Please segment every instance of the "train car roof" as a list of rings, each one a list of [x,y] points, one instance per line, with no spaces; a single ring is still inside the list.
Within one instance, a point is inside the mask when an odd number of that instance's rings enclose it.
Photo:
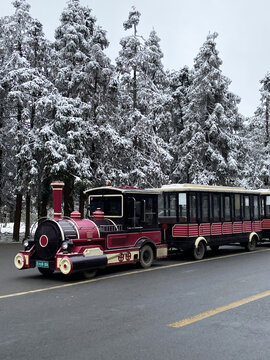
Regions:
[[[258,191],[263,195],[270,195],[270,189],[259,189]]]
[[[163,185],[159,190],[162,192],[182,192],[186,191],[191,192],[189,191],[196,192],[196,191],[203,192],[212,192],[243,193],[247,193],[258,194],[261,192],[257,190],[248,190],[242,187],[238,187],[218,186],[209,185],[191,184],[171,184],[169,185]]]
[[[110,191],[116,193],[118,192],[122,194],[144,194],[157,195],[161,192],[157,189],[139,189],[131,187],[120,187],[106,186],[102,186],[104,187],[100,187],[89,189],[85,191],[84,190],[84,194],[90,194],[96,192],[100,192],[109,193]]]

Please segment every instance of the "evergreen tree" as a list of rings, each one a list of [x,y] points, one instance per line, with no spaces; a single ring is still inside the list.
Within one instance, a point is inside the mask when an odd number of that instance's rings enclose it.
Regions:
[[[114,167],[107,166],[112,170],[109,174],[104,173],[103,160],[106,153],[108,164],[112,156],[112,141],[116,142],[120,141],[114,122],[116,118],[117,96],[117,84],[115,80],[114,68],[111,64],[109,58],[105,55],[104,50],[108,45],[106,34],[96,23],[96,19],[89,8],[81,6],[78,0],[70,0],[67,7],[62,13],[60,26],[57,28],[55,45],[57,62],[55,70],[56,78],[55,83],[61,95],[70,103],[70,99],[76,99],[77,104],[75,108],[81,111],[80,120],[77,130],[81,135],[81,142],[74,144],[74,150],[77,154],[81,154],[81,163],[86,165],[77,169],[70,169],[82,185],[102,183],[109,176],[114,174]],[[65,145],[65,138],[60,141]],[[72,191],[73,183],[70,189]]]
[[[241,171],[238,162],[242,141],[238,133],[242,126],[243,120],[238,111],[237,105],[240,99],[229,91],[228,86],[229,88],[230,80],[223,75],[220,68],[222,62],[218,55],[215,41],[217,34],[213,34],[209,34],[206,41],[203,45],[195,59],[192,81],[187,94],[189,103],[185,108],[185,113],[183,118],[184,124],[184,128],[180,135],[178,144],[175,144],[174,152],[178,162],[173,174],[176,181],[197,183],[219,185],[235,185]]]
[[[184,113],[185,109],[188,104],[188,100],[187,95],[189,88],[191,84],[191,75],[189,69],[185,66],[184,68],[178,71],[167,71],[167,86],[166,91],[168,95],[168,109],[170,114],[170,118],[169,125],[162,128],[162,136],[172,147],[175,142],[177,144],[179,141],[179,135],[184,128]]]
[[[15,9],[14,15],[6,18],[3,25],[3,32],[2,43],[5,48],[5,55],[3,63],[4,72],[0,82],[0,84],[5,93],[6,102],[3,111],[5,120],[5,133],[7,141],[7,159],[10,159],[9,168],[7,172],[12,180],[12,189],[16,195],[16,206],[14,232],[13,236],[15,240],[19,240],[19,232],[23,194],[28,192],[27,201],[29,205],[30,193],[35,183],[34,175],[29,172],[33,165],[34,158],[31,151],[32,135],[32,130],[35,124],[35,109],[37,101],[46,87],[47,80],[42,73],[44,69],[43,65],[39,63],[39,59],[43,58],[43,50],[40,44],[43,37],[41,24],[31,18],[29,11],[30,7],[25,0],[17,0],[13,2]],[[27,225],[29,225],[29,213],[28,211]]]
[[[261,85],[260,91],[261,95],[260,103],[256,111],[254,116],[249,119],[245,136],[249,144],[246,155],[249,160],[247,163],[246,171],[247,175],[247,182],[250,187],[256,187],[258,188],[269,187],[270,179],[269,175],[270,167],[269,159],[270,155],[269,128],[269,115],[270,93],[270,75],[268,72],[265,77],[260,81]]]
[[[162,93],[165,85],[165,75],[161,60],[163,56],[159,44],[159,39],[153,30],[147,42],[138,34],[137,29],[140,17],[140,13],[133,7],[126,22],[124,22],[124,30],[133,29],[133,34],[124,38],[120,42],[122,48],[116,61],[118,70],[120,75],[120,83],[119,87],[120,95],[120,101],[121,135],[130,140],[122,160],[122,167],[129,176],[126,180],[127,183],[139,186],[157,186],[168,180],[167,175],[171,159],[167,146],[159,135],[159,130],[166,118],[167,114],[164,105],[168,98]]]

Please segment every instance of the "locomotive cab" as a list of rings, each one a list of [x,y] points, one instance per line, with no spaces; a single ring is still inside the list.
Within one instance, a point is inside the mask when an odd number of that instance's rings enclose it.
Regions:
[[[87,217],[96,222],[96,218],[95,213],[97,210],[103,212],[104,220],[107,220],[107,224],[109,229],[114,226],[115,231],[142,231],[143,229],[156,230],[158,229],[158,192],[153,190],[143,190],[127,187],[118,188],[108,187],[109,186],[89,190],[84,193],[88,196]],[[99,225],[104,231],[106,226],[100,223]]]

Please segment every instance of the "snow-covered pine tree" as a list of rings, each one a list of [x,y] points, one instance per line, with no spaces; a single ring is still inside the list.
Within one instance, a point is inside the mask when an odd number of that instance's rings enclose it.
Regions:
[[[140,17],[140,13],[133,7],[129,15],[128,20],[124,22],[124,30],[132,29],[133,34],[124,38],[120,42],[122,48],[116,61],[120,77],[120,117],[122,122],[121,131],[121,135],[130,140],[127,148],[121,159],[121,165],[125,173],[130,174],[124,183],[140,186],[157,186],[168,179],[167,174],[171,158],[166,145],[160,136],[158,132],[161,126],[166,120],[167,113],[164,105],[167,101],[166,93],[164,96],[165,75],[161,60],[163,55],[159,45],[159,39],[153,30],[147,42],[138,34],[137,29]]]
[[[264,150],[265,152],[265,146],[263,142],[264,135],[264,124],[260,116],[255,114],[255,115],[251,117],[246,119],[244,123],[244,127],[240,133],[242,138],[242,157],[239,161],[242,165],[242,170],[243,174],[240,180],[240,185],[246,188],[255,189],[261,188],[265,187],[264,180],[265,180],[266,170],[264,161],[265,157]]]
[[[189,102],[185,109],[184,119],[184,129],[180,134],[178,143],[175,143],[174,152],[177,163],[176,167],[173,173],[174,180],[184,182],[220,185],[230,185],[237,184],[237,180],[241,174],[241,168],[238,163],[239,152],[241,152],[242,140],[238,133],[242,126],[243,118],[239,115],[237,105],[240,101],[238,97],[229,91],[230,80],[222,74],[221,67],[222,62],[218,55],[215,40],[218,34],[214,33],[208,35],[206,40],[195,59],[192,81],[187,94]]]
[[[79,0],[70,0],[61,16],[61,23],[56,32],[55,48],[57,61],[55,68],[56,79],[55,83],[61,95],[67,99],[73,99],[80,103],[74,107],[81,110],[81,121],[77,129],[81,135],[81,148],[78,152],[78,141],[73,148],[85,158],[89,158],[88,162],[81,160],[85,167],[80,167],[81,174],[75,172],[77,183],[83,186],[87,184],[93,185],[102,183],[107,177],[114,174],[114,167],[103,166],[104,154],[107,154],[107,165],[113,156],[112,140],[117,144],[119,138],[114,121],[116,117],[116,105],[117,83],[115,79],[114,69],[104,51],[108,44],[105,31],[96,24],[96,19],[88,7],[81,6]],[[105,174],[104,167],[111,169],[111,174]],[[69,168],[69,173],[73,173],[73,169]],[[65,147],[65,139],[63,138],[62,143]],[[74,185],[70,184],[70,192]],[[66,173],[62,176],[67,177]]]
[[[167,106],[169,110],[170,116],[170,120],[168,124],[164,124],[161,129],[161,133],[164,140],[172,146],[173,146],[174,142],[179,143],[179,133],[183,130],[184,126],[184,110],[188,104],[188,100],[187,95],[189,87],[191,84],[191,77],[189,68],[186,66],[178,71],[167,71],[167,86],[166,91],[169,97],[169,101]]]
[[[66,185],[64,191],[65,202],[64,207],[64,213],[69,216],[71,211],[74,209],[73,204],[73,199],[65,191],[69,191],[72,186],[88,176],[91,172],[90,163],[91,159],[86,159],[84,154],[85,140],[82,127],[83,119],[83,109],[81,109],[81,103],[79,99],[68,98],[61,95],[57,89],[53,88],[49,92],[40,99],[37,105],[37,111],[39,115],[40,125],[36,130],[35,135],[34,152],[37,159],[39,159],[38,165],[38,171],[39,181],[43,186],[40,195],[40,213],[44,212],[46,205],[46,198],[50,192],[50,183],[52,179],[63,179]]]
[[[270,101],[270,73],[267,73],[264,78],[260,81],[261,85],[260,92],[261,94],[260,103],[256,111],[254,116],[249,119],[245,136],[249,143],[249,147],[246,155],[249,159],[246,170],[247,174],[248,184],[251,187],[269,187],[270,181],[269,170],[270,172],[270,152],[269,129]]]
[[[24,0],[17,0],[13,2],[15,9],[14,15],[5,18],[3,25],[2,43],[5,45],[5,56],[3,64],[4,73],[0,81],[0,86],[4,89],[6,100],[6,105],[4,109],[6,146],[9,167],[6,171],[9,175],[8,179],[12,179],[12,184],[7,183],[16,195],[16,206],[14,230],[14,240],[19,240],[19,232],[23,194],[28,193],[27,199],[28,209],[29,210],[30,196],[30,192],[36,184],[34,174],[29,172],[33,168],[34,158],[31,149],[31,145],[33,140],[32,135],[36,115],[35,110],[36,102],[46,87],[47,81],[43,74],[44,66],[39,65],[39,59],[43,58],[43,49],[40,45],[43,37],[41,24],[32,18],[29,13],[30,5]],[[29,226],[29,212],[28,210],[27,224]],[[27,233],[30,227],[27,226]]]

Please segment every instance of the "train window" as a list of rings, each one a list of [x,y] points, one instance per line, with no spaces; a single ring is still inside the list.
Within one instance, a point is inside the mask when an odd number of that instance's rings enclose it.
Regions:
[[[239,194],[235,194],[234,197],[234,211],[235,209],[234,215],[235,219],[233,220],[237,221],[241,220],[241,195]]]
[[[122,217],[122,203],[123,199],[122,196],[116,195],[94,195],[89,197],[90,205],[90,216],[93,216],[94,211],[98,209],[99,208],[104,212],[104,216],[111,217]]]
[[[265,216],[265,200],[262,196],[261,198],[261,217],[264,218]]]
[[[152,225],[156,223],[156,215],[154,203],[153,198],[145,198],[147,199],[143,200],[144,208],[144,217],[145,217],[144,221],[146,225]]]
[[[209,222],[209,198],[208,194],[202,194],[201,196],[202,212],[202,222]]]
[[[187,194],[185,193],[179,193],[178,196],[179,214],[179,221],[182,222],[186,222],[187,220]]]
[[[253,199],[253,210],[254,220],[259,220],[259,201],[258,196],[254,196]]]
[[[165,193],[164,196],[164,216],[167,217],[176,217],[176,194],[171,194]]]
[[[163,194],[159,194],[161,195],[158,195],[158,206],[159,216],[164,216],[164,199]]]
[[[244,196],[244,220],[250,220],[250,199],[248,195],[246,196]]]
[[[190,218],[190,222],[192,223],[196,223],[197,221],[196,210],[197,206],[196,201],[196,194],[189,194],[189,206]]]
[[[142,213],[142,209],[141,202],[136,200],[134,197],[129,197],[127,203],[127,226],[130,227],[139,227],[141,224]]]
[[[231,200],[230,195],[225,195],[224,198],[224,217],[225,221],[231,221]]]
[[[220,198],[220,194],[213,194],[212,197],[212,204],[213,206],[212,211],[213,221],[220,221],[220,209],[221,205]]]
[[[270,218],[270,196],[266,196],[265,205],[265,216],[266,218]]]

